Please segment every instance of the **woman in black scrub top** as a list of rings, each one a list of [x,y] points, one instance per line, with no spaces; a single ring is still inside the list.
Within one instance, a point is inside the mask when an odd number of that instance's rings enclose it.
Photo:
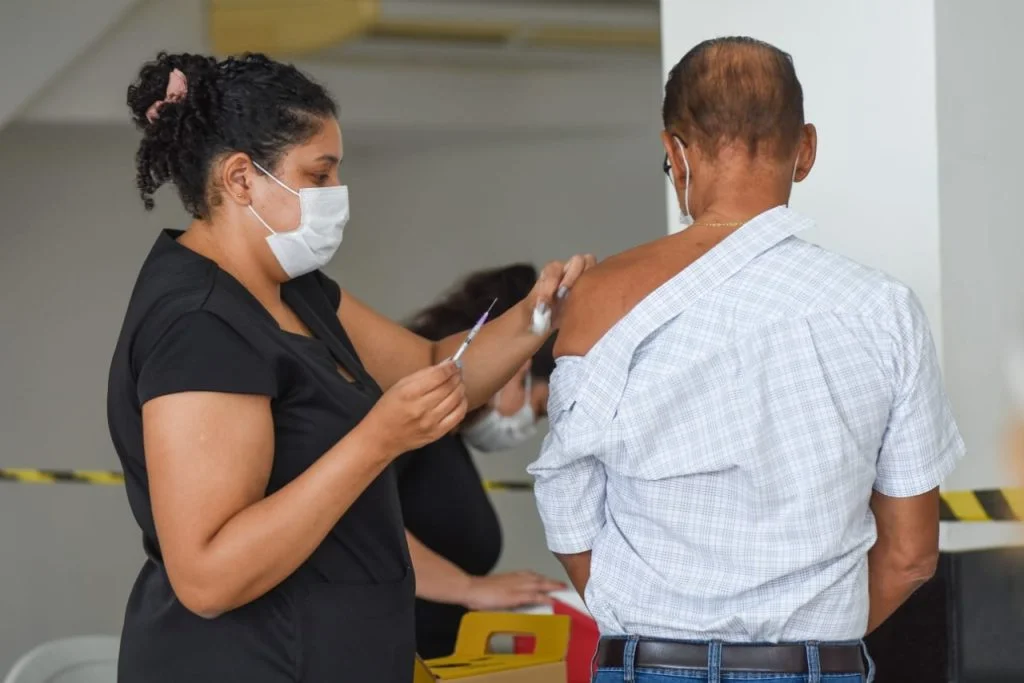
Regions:
[[[452,653],[461,619],[469,609],[502,610],[550,602],[547,593],[565,586],[529,570],[490,575],[503,547],[500,524],[466,444],[480,451],[495,452],[511,449],[534,436],[537,421],[546,414],[547,385],[554,363],[551,337],[540,350],[487,405],[470,414],[458,431],[396,460],[399,494],[416,578],[416,630],[417,652],[427,659]],[[407,327],[427,339],[441,339],[474,323],[471,312],[498,300],[494,310],[500,313],[529,294],[539,275],[531,264],[516,264],[470,274],[438,301],[418,313]]]
[[[124,470],[130,507],[142,530],[147,558],[129,598],[122,635],[119,681],[165,683],[410,682],[414,650],[413,581],[392,464],[398,455],[435,441],[458,425],[467,410],[486,402],[545,341],[529,332],[534,306],[554,307],[593,259],[585,256],[549,265],[528,297],[485,327],[464,357],[461,371],[450,360],[463,336],[430,342],[373,312],[320,272],[339,246],[348,216],[348,191],[339,181],[342,141],[334,102],[325,90],[293,68],[257,54],[228,59],[164,54],[142,68],[127,101],[143,134],[137,156],[139,190],[147,207],[159,186],[171,182],[193,220],[184,232],[166,231],[158,237],[139,274],[111,364],[107,419]]]

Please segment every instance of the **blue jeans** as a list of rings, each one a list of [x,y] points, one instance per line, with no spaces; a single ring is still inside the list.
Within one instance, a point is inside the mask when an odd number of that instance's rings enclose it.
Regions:
[[[625,667],[599,668],[592,683],[750,683],[759,681],[765,683],[872,683],[874,679],[874,666],[864,649],[868,667],[867,677],[855,673],[847,674],[821,674],[816,646],[808,644],[808,674],[796,674],[729,672],[718,670],[721,660],[720,644],[709,643],[709,667],[702,669],[652,669],[634,668],[632,659],[635,648],[627,645]]]

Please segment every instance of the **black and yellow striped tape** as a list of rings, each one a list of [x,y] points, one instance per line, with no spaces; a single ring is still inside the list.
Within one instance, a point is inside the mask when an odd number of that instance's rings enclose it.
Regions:
[[[486,480],[483,482],[485,490],[492,491],[533,491],[533,481],[512,481],[490,480]]]
[[[940,506],[940,518],[944,521],[975,522],[1004,521],[1024,521],[1024,488],[1004,488],[967,491],[942,491]],[[85,470],[27,469],[0,469],[0,481],[36,484],[75,483],[97,485],[119,485],[124,483],[124,475],[119,471]],[[488,491],[530,491],[534,487],[531,481],[488,480],[483,483]]]
[[[945,491],[941,492],[940,511],[940,519],[947,521],[978,522],[995,521],[1024,521],[1024,488],[1004,488],[967,491]]]
[[[1024,488],[1004,488],[967,491],[942,491],[940,498],[940,520],[945,521],[974,522],[1007,521],[1024,521]],[[532,490],[532,482],[519,481],[484,481],[486,490]]]
[[[36,484],[71,483],[77,483],[99,485],[119,485],[124,483],[123,473],[116,471],[94,470],[56,470],[52,469],[0,468],[0,481]]]

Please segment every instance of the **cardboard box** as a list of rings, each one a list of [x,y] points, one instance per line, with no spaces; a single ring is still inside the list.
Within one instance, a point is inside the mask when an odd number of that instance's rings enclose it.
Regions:
[[[570,617],[571,622],[570,637],[567,656],[568,683],[590,683],[594,670],[594,656],[600,637],[598,626],[587,609],[584,602],[574,590],[552,592],[553,604],[549,606],[541,606],[522,610],[523,613],[538,614],[563,614]],[[535,646],[533,639],[528,637],[516,637],[514,646],[516,652],[532,652]]]
[[[414,683],[430,683],[459,680],[468,683],[567,683],[566,658],[570,633],[570,618],[562,615],[531,615],[504,613],[471,612],[463,617],[453,655],[425,661],[417,659]],[[490,645],[495,636],[531,636],[536,644],[533,652],[528,654],[494,654]]]

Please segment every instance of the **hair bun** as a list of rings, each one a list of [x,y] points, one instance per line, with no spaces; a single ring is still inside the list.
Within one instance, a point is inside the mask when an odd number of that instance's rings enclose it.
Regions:
[[[186,53],[172,54],[160,52],[156,59],[143,65],[134,81],[127,90],[127,103],[132,113],[132,118],[138,128],[145,129],[151,124],[146,114],[155,103],[166,99],[168,87],[172,72],[176,69],[183,73],[188,83],[188,93],[182,101],[175,103],[182,106],[207,104],[216,99],[216,79],[218,68],[217,62],[215,58]]]
[[[271,169],[290,147],[305,141],[321,127],[324,118],[336,116],[337,106],[328,93],[291,65],[280,63],[261,55],[245,55],[220,61],[213,57],[186,53],[172,54],[161,52],[154,60],[143,65],[133,83],[127,88],[127,101],[134,123],[143,132],[136,155],[136,183],[146,209],[153,207],[153,195],[164,183],[173,182],[185,208],[194,218],[208,218],[222,197],[210,181],[211,166],[219,154],[230,151],[243,152]]]

